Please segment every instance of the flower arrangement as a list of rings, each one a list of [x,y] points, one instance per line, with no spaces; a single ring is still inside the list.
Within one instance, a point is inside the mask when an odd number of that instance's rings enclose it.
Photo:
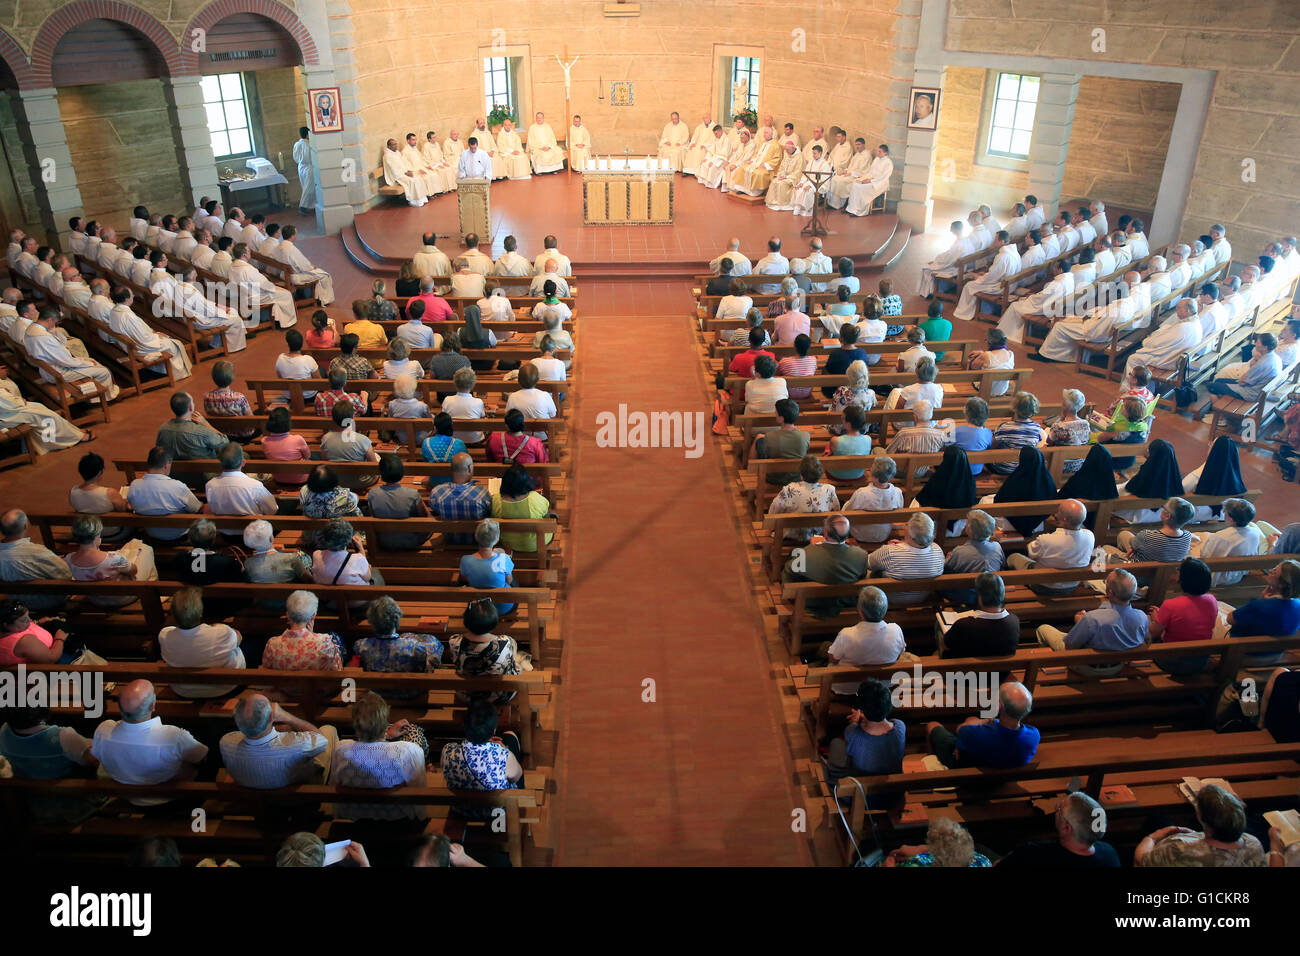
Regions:
[[[489,128],[500,127],[507,119],[517,125],[518,121],[514,110],[507,104],[495,104],[489,113],[487,119],[487,124]]]
[[[755,110],[751,106],[737,112],[733,115],[733,119],[741,119],[751,131],[756,131],[758,123],[758,116]]]

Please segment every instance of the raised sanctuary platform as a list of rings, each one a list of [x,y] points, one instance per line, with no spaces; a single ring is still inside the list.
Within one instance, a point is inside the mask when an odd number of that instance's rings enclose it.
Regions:
[[[787,256],[806,252],[808,239],[799,234],[809,220],[759,204],[739,204],[683,175],[674,176],[674,223],[665,225],[584,225],[582,176],[565,172],[519,181],[499,181],[491,183],[491,256],[501,255],[505,236],[515,235],[522,253],[533,257],[541,250],[543,237],[552,233],[583,277],[687,278],[698,274],[701,266],[719,253],[732,235],[741,237],[744,251],[752,260],[762,257],[768,236],[781,236]],[[437,197],[421,208],[386,203],[357,217],[354,226],[340,234],[345,250],[355,264],[373,274],[390,277],[418,250],[422,234],[431,230],[445,237],[439,244],[450,256],[460,249],[456,195],[452,193]],[[911,234],[892,212],[857,218],[833,210],[826,220],[830,233],[823,239],[828,256],[848,255],[861,267],[881,268],[901,255]]]

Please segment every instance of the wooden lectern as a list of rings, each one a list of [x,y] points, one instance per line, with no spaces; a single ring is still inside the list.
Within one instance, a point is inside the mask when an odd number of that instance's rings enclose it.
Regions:
[[[476,233],[484,247],[490,247],[490,221],[489,192],[490,180],[483,178],[466,178],[458,181],[457,186],[460,231],[462,236],[471,232]]]

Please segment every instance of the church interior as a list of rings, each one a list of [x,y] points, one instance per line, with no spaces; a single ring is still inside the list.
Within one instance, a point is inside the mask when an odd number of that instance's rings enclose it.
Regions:
[[[1300,6],[1290,0],[1071,4],[1018,0],[709,0],[443,0],[36,0],[0,5],[0,225],[8,241],[0,331],[0,857],[46,859],[73,873],[121,866],[976,867],[1300,866],[1300,305]]]

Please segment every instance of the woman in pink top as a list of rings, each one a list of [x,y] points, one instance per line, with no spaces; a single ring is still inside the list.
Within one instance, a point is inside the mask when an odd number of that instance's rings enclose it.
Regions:
[[[505,416],[506,432],[495,432],[489,436],[486,448],[488,458],[491,462],[528,464],[549,462],[549,458],[545,445],[535,437],[524,433],[525,417],[519,409],[510,409]]]
[[[312,328],[306,333],[305,343],[308,348],[317,349],[334,348],[338,347],[339,337],[333,321],[324,310],[317,310],[312,316]]]
[[[774,337],[777,345],[791,345],[799,334],[807,335],[810,330],[810,317],[802,311],[803,300],[798,288],[786,288],[784,298],[785,310],[774,319]],[[793,282],[788,278],[785,282]]]
[[[62,630],[57,630],[54,634],[32,621],[28,609],[21,602],[11,600],[0,603],[0,666],[10,667],[25,663],[48,663],[61,662],[64,656],[67,636]]]
[[[279,461],[310,461],[310,450],[305,440],[299,435],[291,432],[291,417],[289,409],[281,407],[270,410],[266,432],[260,439],[265,456],[268,460]],[[305,483],[310,475],[303,473],[279,473],[275,475],[276,483],[281,486],[298,487]]]
[[[811,340],[806,331],[796,336],[793,341],[796,356],[785,356],[778,362],[777,375],[782,378],[810,376],[817,374],[817,358],[809,355]],[[797,401],[811,397],[812,388],[788,387],[788,398]]]

